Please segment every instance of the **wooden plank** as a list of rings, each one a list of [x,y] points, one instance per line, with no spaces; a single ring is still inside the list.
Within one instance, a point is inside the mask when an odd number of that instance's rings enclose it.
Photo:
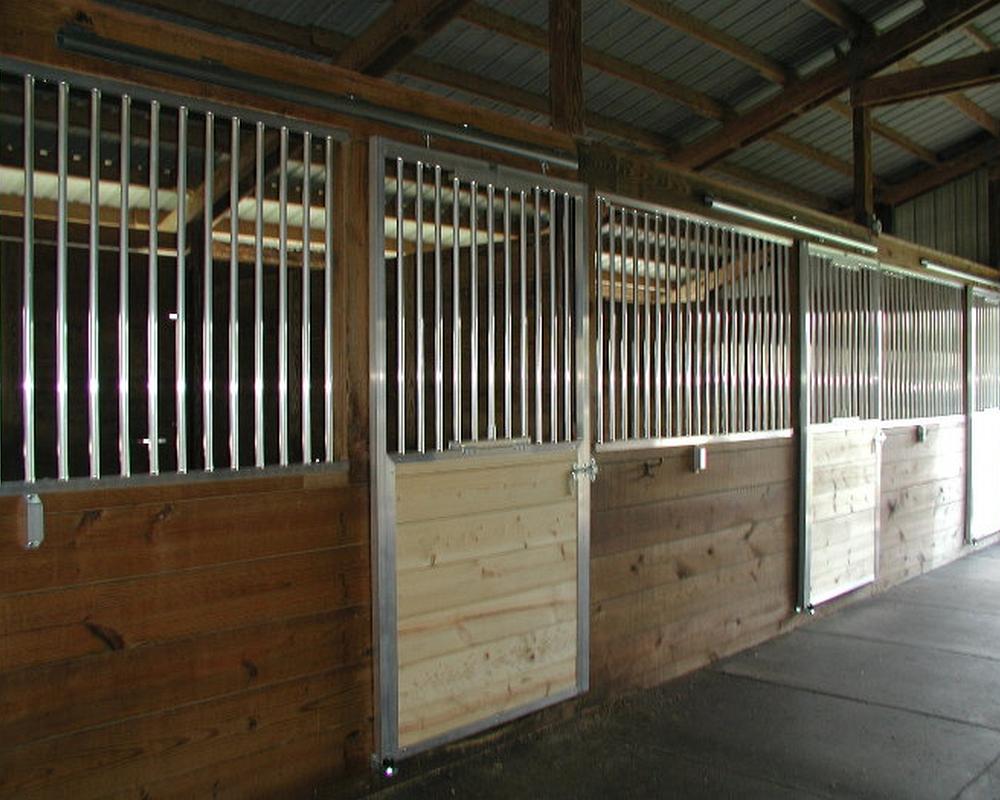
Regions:
[[[764,556],[791,552],[795,547],[794,520],[791,514],[759,522],[746,522],[730,528],[684,539],[594,558],[591,563],[591,599],[596,602],[704,574],[708,574],[730,566],[751,562]]]
[[[475,646],[411,663],[399,670],[399,707],[402,725],[415,709],[426,709],[451,698],[464,696],[474,701],[478,692],[549,666],[576,657],[576,619],[569,619],[544,628],[538,627],[528,632],[508,636]],[[483,717],[495,712],[495,708],[480,708]]]
[[[870,33],[871,25],[862,15],[856,12],[845,3],[840,0],[802,0],[804,4],[818,13],[854,37]]]
[[[10,670],[110,651],[124,650],[191,636],[206,631],[240,627],[249,619],[258,619],[263,608],[272,620],[368,604],[369,594],[369,561],[367,544],[350,546],[282,557],[87,585],[48,592],[0,596],[0,626],[6,633],[0,641],[0,670]]]
[[[594,512],[592,516],[591,545],[592,556],[597,557],[667,541],[682,539],[709,531],[726,529],[745,522],[772,519],[778,514],[790,514],[794,513],[795,487],[790,481],[763,486],[722,492],[628,508]]]
[[[874,541],[875,524],[877,518],[876,509],[874,505],[838,517],[816,521],[811,524],[812,544],[812,553],[815,558],[826,548],[842,542],[852,541],[863,536],[867,537]]]
[[[243,494],[236,503],[231,496],[88,508],[82,512],[46,513],[46,547],[27,555],[14,538],[0,538],[0,591],[5,593],[44,589],[308,551],[367,541],[367,493],[362,489],[338,489],[327,491],[286,491]]]
[[[584,133],[584,108],[582,54],[582,19],[581,0],[548,0],[549,66],[549,85],[550,117],[553,128],[577,135]]]
[[[789,83],[780,95],[723,124],[722,128],[683,148],[674,154],[675,162],[687,167],[702,168],[718,160],[736,148],[747,144],[782,125],[793,117],[841,93],[860,77],[874,74],[918,49],[946,32],[967,22],[990,6],[989,0],[940,0],[894,28],[861,44],[846,57],[804,78]]]
[[[965,465],[964,453],[943,453],[884,465],[881,474],[882,489],[887,492],[919,484],[932,482],[947,478],[964,475]]]
[[[895,490],[883,492],[881,498],[883,523],[895,516],[915,511],[930,511],[940,506],[964,501],[965,491],[965,480],[963,475],[920,484],[907,486]]]
[[[884,185],[880,195],[885,202],[895,205],[905,202],[975,170],[997,158],[1000,153],[1000,141],[994,138],[982,141],[980,134],[960,145],[958,154],[946,160],[940,160],[938,165],[921,171],[902,182]]]
[[[154,776],[185,774],[248,753],[302,740],[323,731],[345,743],[369,736],[371,705],[371,673],[369,668],[353,666],[182,707],[167,712],[130,718],[113,725],[44,740],[0,753],[0,795],[33,800],[37,798],[72,796],[81,800],[106,796],[116,790],[137,785]]]
[[[815,467],[808,477],[808,483],[812,491],[822,494],[836,489],[849,490],[867,486],[873,486],[879,476],[878,468],[874,458],[869,457],[866,461],[852,463]]]
[[[870,107],[920,99],[969,89],[995,82],[1000,74],[1000,50],[991,51],[926,66],[915,67],[891,74],[859,81],[852,86],[851,101],[855,107]]]
[[[383,76],[392,70],[402,60],[449,23],[460,10],[467,4],[468,0],[398,0],[382,13],[343,50],[336,62],[339,66],[377,76]]]
[[[547,460],[513,460],[514,467],[500,457],[494,465],[488,457],[475,462],[462,460],[440,467],[446,462],[401,465],[397,466],[397,524],[401,525],[409,522],[460,517],[467,514],[561,503],[572,497],[570,489],[570,469],[575,460],[575,453],[561,453],[558,458]]]
[[[811,496],[810,516],[814,523],[838,519],[862,511],[874,511],[877,503],[875,480],[859,482],[859,484],[845,487],[831,487],[815,488]]]
[[[464,604],[458,607],[411,616],[401,621],[398,627],[398,652],[400,666],[497,640],[507,635],[526,633],[564,621],[576,618],[577,588],[574,580],[478,602]]]
[[[370,651],[371,623],[368,608],[352,608],[324,614],[272,622],[256,622],[267,615],[258,614],[249,626],[167,643],[96,654],[89,657],[6,672],[0,682],[0,706],[5,710],[0,722],[0,749],[17,747],[29,742],[118,721],[132,716],[165,711],[194,702],[286,681],[292,678],[321,673],[338,666],[365,664]]]
[[[558,542],[575,541],[577,537],[577,502],[573,497],[565,502],[522,508],[513,513],[506,509],[489,513],[399,525],[396,537],[396,564],[399,571],[436,567],[447,564],[520,551]]]
[[[538,701],[574,686],[576,673],[575,652],[573,657],[537,670],[519,674],[478,690],[474,698],[458,696],[439,701],[428,707],[413,708],[408,712],[406,722],[401,721],[399,732],[400,745],[407,746],[483,719],[483,709],[511,710]]]
[[[415,570],[399,573],[397,585],[399,620],[404,621],[416,615],[450,608],[455,609],[480,601],[514,594],[530,589],[557,584],[576,578],[576,541],[553,544],[513,553],[444,565],[425,570]]]
[[[708,470],[696,474],[691,468],[691,451],[689,447],[621,454],[602,454],[598,455],[599,475],[592,488],[592,508],[596,511],[663,501],[683,497],[781,482],[794,479],[794,446],[789,438],[751,447],[734,448],[726,445],[708,445]]]

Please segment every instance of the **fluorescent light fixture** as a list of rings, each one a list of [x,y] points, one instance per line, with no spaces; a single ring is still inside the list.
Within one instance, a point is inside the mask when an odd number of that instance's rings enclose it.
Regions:
[[[930,271],[965,282],[987,287],[994,289],[1000,288],[1000,279],[996,280],[991,280],[977,276],[938,264],[926,258],[922,258],[920,262],[923,267]]]
[[[828,243],[834,243],[869,254],[875,254],[879,251],[877,246],[869,243],[825,231],[824,230],[731,204],[706,195],[704,199],[707,206],[715,210],[750,220],[780,228],[788,231],[812,237]]]

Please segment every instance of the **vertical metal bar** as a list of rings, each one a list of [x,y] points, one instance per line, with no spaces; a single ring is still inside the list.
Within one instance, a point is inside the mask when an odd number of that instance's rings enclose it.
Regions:
[[[675,412],[674,436],[682,436],[686,432],[685,423],[685,406],[684,388],[686,384],[684,350],[685,328],[681,297],[682,291],[682,267],[681,248],[682,244],[681,219],[675,217],[674,254],[674,318],[676,322],[675,331],[674,364],[672,368],[675,384],[674,400]],[[684,270],[683,291],[687,292],[687,274],[685,263]]]
[[[495,186],[490,182],[487,186],[487,236],[488,240],[487,283],[487,381],[488,385],[487,402],[487,436],[491,441],[497,437],[496,418],[496,352],[495,241]]]
[[[239,181],[240,119],[234,115],[230,121],[230,177],[229,194],[230,242],[227,345],[228,383],[227,399],[228,403],[228,433],[229,467],[235,470],[239,468],[239,340],[238,321],[239,297]],[[307,411],[303,407],[303,417]]]
[[[415,219],[416,223],[415,254],[415,308],[416,384],[415,388],[417,417],[416,425],[417,441],[417,453],[425,452],[426,425],[425,420],[425,347],[424,324],[424,287],[423,264],[424,226],[423,195],[424,179],[424,163],[417,160],[416,172]]]
[[[815,323],[812,319],[817,309],[811,283],[818,271],[813,268],[816,262],[810,257],[805,243],[801,241],[796,244],[798,285],[798,306],[796,310],[796,325],[799,343],[796,371],[798,383],[798,400],[795,425],[798,432],[799,452],[799,483],[797,495],[797,525],[799,534],[798,559],[798,593],[796,607],[799,612],[808,609],[811,590],[811,537],[810,512],[812,503],[810,474],[811,466],[811,448],[810,423],[815,417],[810,407],[815,395],[810,389],[813,357],[816,349],[810,345],[810,339],[817,340]]]
[[[207,111],[205,118],[205,135],[203,197],[203,281],[202,367],[203,373],[202,402],[204,467],[206,471],[212,471],[214,467],[213,391],[214,387],[213,367],[214,363],[213,324],[213,298],[214,274],[212,228],[212,207],[214,196],[214,114]]]
[[[528,379],[527,368],[528,352],[527,345],[528,331],[527,286],[527,198],[525,190],[521,190],[519,194],[520,210],[520,239],[519,243],[520,269],[520,279],[519,283],[520,295],[519,356],[520,437],[527,437],[529,429],[528,416]]]
[[[124,478],[131,475],[130,427],[129,422],[130,384],[129,365],[129,199],[131,140],[130,128],[131,114],[131,97],[126,94],[121,97],[120,146],[120,199],[119,222],[119,295],[118,336],[118,376],[119,380],[118,403],[119,433],[119,459],[120,473]]]
[[[621,422],[620,433],[622,439],[629,439],[629,408],[628,404],[629,382],[628,376],[629,354],[628,342],[629,338],[629,322],[626,303],[627,299],[627,238],[628,220],[626,208],[621,208],[621,297],[620,304],[621,334],[619,356],[620,401]]]
[[[570,215],[571,196],[564,192],[563,197],[563,353],[563,392],[564,442],[573,440],[572,379],[572,367],[573,363],[572,352],[575,315],[571,306],[571,277],[570,264],[571,260]]]
[[[265,174],[264,170],[265,126],[263,122],[257,122],[255,136],[255,180],[254,184],[255,206],[254,239],[254,435],[255,466],[262,469],[266,461],[264,423],[264,286],[263,251]]]
[[[175,344],[176,438],[177,471],[182,474],[188,471],[187,448],[187,344],[186,321],[186,284],[187,184],[188,108],[182,105],[178,110],[177,169],[177,203],[176,216],[177,220],[176,241],[177,246],[176,269],[176,309]]]
[[[693,316],[691,292],[692,256],[691,247],[692,241],[690,220],[685,220],[685,234],[684,238],[685,246],[685,342],[685,422],[684,433],[688,435],[695,433],[694,424],[693,345],[694,320]],[[695,275],[695,290],[697,290],[697,275]]]
[[[479,332],[478,309],[479,304],[478,273],[478,183],[473,180],[470,185],[470,227],[471,235],[470,262],[470,423],[470,433],[472,441],[477,441],[479,437]]]
[[[722,377],[721,372],[722,334],[720,308],[720,293],[721,289],[720,272],[721,268],[720,257],[723,236],[720,227],[716,225],[713,228],[713,253],[712,258],[713,314],[713,395],[714,401],[713,420],[711,432],[717,435],[722,433]]]
[[[615,275],[615,253],[616,249],[615,218],[615,207],[609,201],[608,205],[609,223],[609,259],[608,263],[609,285],[609,297],[608,384],[608,439],[614,442],[617,438],[617,373],[616,358],[618,345],[617,340],[617,333],[615,297],[616,280]],[[603,289],[599,289],[598,297],[603,299]]]
[[[726,327],[727,351],[725,375],[728,392],[728,412],[727,433],[738,431],[738,394],[737,387],[738,377],[736,352],[737,328],[736,290],[739,265],[736,231],[730,230],[728,240],[729,273],[726,285]]]
[[[443,315],[441,232],[441,166],[436,164],[434,168],[434,329],[434,380],[435,402],[435,449],[441,452],[444,448],[444,424],[443,357],[444,350]]]
[[[312,139],[310,131],[304,131],[303,136],[303,180],[301,193],[302,203],[302,251],[301,324],[300,328],[301,344],[301,419],[302,463],[307,464],[312,463],[312,397],[311,308],[311,203]]]
[[[158,418],[159,392],[158,366],[159,362],[158,318],[159,314],[158,281],[158,249],[159,207],[158,191],[159,169],[159,103],[154,100],[150,105],[149,180],[149,231],[147,333],[147,430],[149,453],[149,471],[151,475],[159,474],[159,422]]]
[[[461,251],[460,229],[460,193],[461,187],[459,178],[455,177],[452,183],[452,344],[452,408],[453,412],[452,437],[455,442],[462,442],[462,362],[461,341],[462,324],[461,305],[460,258]]]
[[[406,453],[406,433],[407,429],[406,406],[406,315],[405,288],[404,219],[404,163],[402,158],[396,158],[396,165],[395,231],[396,257],[396,334],[397,356],[396,374],[397,392],[397,451],[401,454]]]
[[[100,245],[100,199],[101,89],[91,89],[90,139],[89,253],[87,338],[88,342],[88,388],[89,474],[93,480],[101,477],[101,434],[99,400],[100,391],[99,325]],[[178,231],[178,263],[183,265],[183,237]],[[184,206],[183,193],[178,189],[178,207],[179,219],[183,219]],[[184,418],[178,415],[178,436],[182,435]],[[186,123],[186,109],[181,107],[181,130]],[[182,310],[179,305],[178,316],[178,327],[183,324]]]
[[[554,442],[558,440],[558,317],[556,311],[557,283],[556,264],[556,234],[557,216],[555,191],[549,190],[549,317],[549,419],[550,441]]]
[[[540,443],[544,440],[542,406],[542,373],[543,367],[542,358],[543,354],[542,339],[542,309],[541,252],[541,215],[540,211],[541,191],[539,186],[534,186],[534,208],[535,237],[534,241],[535,295],[535,432],[535,442]]]
[[[510,439],[513,434],[512,403],[513,356],[511,294],[511,232],[510,228],[511,190],[507,185],[504,189],[503,212],[504,247],[504,408],[504,437]]]
[[[56,314],[56,429],[57,473],[61,481],[69,478],[68,429],[68,351],[67,282],[67,212],[68,200],[67,193],[68,171],[68,118],[69,84],[61,80],[58,85],[57,158],[58,189],[57,193]]]
[[[654,239],[653,257],[655,309],[653,322],[654,326],[654,341],[653,350],[654,372],[654,387],[653,385],[655,423],[653,435],[659,439],[663,434],[663,399],[662,395],[663,387],[663,341],[662,328],[663,322],[660,266],[661,262],[660,243],[660,216],[657,212],[653,217],[654,227],[653,233]]]
[[[35,450],[35,406],[34,287],[34,115],[35,102],[34,93],[35,79],[30,73],[24,77],[23,143],[24,161],[23,221],[24,225],[24,248],[22,290],[22,361],[23,379],[22,383],[24,438],[24,479],[29,482],[36,480]]]
[[[644,289],[643,356],[643,435],[647,438],[651,436],[651,388],[651,346],[652,342],[650,296],[649,232],[649,213],[643,213],[643,279]]]
[[[703,372],[702,368],[703,354],[703,325],[701,301],[702,267],[702,238],[704,231],[704,225],[695,222],[693,239],[694,255],[694,297],[691,311],[694,325],[694,341],[692,347],[692,362],[693,376],[692,381],[693,427],[689,432],[695,434],[703,434],[702,419],[702,394]]]
[[[334,462],[338,455],[335,451],[334,412],[333,386],[334,382],[334,360],[333,356],[334,340],[333,299],[334,285],[333,242],[334,210],[333,206],[334,184],[333,174],[334,168],[334,139],[330,136],[326,136],[324,142],[325,147],[324,158],[324,289],[323,297],[324,315],[323,337],[324,341],[324,429],[325,459],[328,464]]]
[[[777,261],[779,246],[770,241],[767,248],[768,256],[766,266],[766,276],[767,294],[765,315],[766,319],[768,351],[767,356],[768,362],[767,385],[768,409],[768,418],[767,425],[769,429],[776,429],[780,427],[778,420],[778,403],[777,405],[779,375],[777,365],[778,348],[776,315],[777,309]]]
[[[594,256],[596,320],[595,330],[596,338],[595,354],[596,370],[596,440],[599,444],[604,442],[604,377],[605,361],[603,349],[604,345],[603,312],[603,290],[604,258],[603,211],[604,203],[600,195],[597,195],[595,217],[597,228],[595,258]]]
[[[287,231],[288,199],[288,128],[282,125],[279,132],[279,277],[278,318],[278,368],[279,462],[282,467],[289,463],[289,413],[288,396],[289,392],[288,335],[288,241]]]

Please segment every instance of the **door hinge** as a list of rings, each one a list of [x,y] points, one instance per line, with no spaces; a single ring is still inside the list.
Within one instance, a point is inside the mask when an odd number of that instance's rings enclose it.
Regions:
[[[598,464],[593,457],[587,463],[581,464],[575,464],[571,467],[570,476],[570,491],[575,494],[576,484],[584,477],[589,478],[590,483],[596,480],[599,470]]]

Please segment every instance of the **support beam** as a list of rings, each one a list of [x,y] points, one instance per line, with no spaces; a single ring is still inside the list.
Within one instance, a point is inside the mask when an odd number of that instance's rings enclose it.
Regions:
[[[761,189],[784,199],[822,211],[832,211],[831,201],[826,197],[790,184],[779,179],[729,162],[720,162],[712,165],[711,170],[719,174],[738,180],[750,187]]]
[[[868,108],[855,108],[853,115],[852,137],[853,143],[854,183],[854,216],[856,223],[872,228],[874,221],[874,191],[870,121],[871,113]]]
[[[920,160],[931,165],[936,165],[938,161],[937,155],[931,150],[921,145],[890,127],[873,119],[871,123],[872,133],[890,142],[899,148],[913,155]],[[826,106],[849,121],[853,121],[853,113],[850,105],[839,100],[832,100]]]
[[[335,62],[339,66],[377,76],[383,76],[394,68],[403,59],[452,20],[469,0],[398,0],[345,48]]]
[[[856,38],[872,34],[872,26],[864,17],[839,0],[802,0],[803,4],[822,16],[849,34],[852,38]]]
[[[960,92],[944,95],[942,98],[962,114],[978,125],[993,136],[1000,137],[1000,122],[985,109]],[[911,56],[898,62],[900,69],[916,69],[923,66],[916,58]]]
[[[989,250],[988,252],[989,264],[994,267],[1000,268],[1000,171],[995,164],[989,173],[988,184],[988,213],[987,226]]]
[[[892,205],[897,205],[975,170],[982,166],[1000,158],[1000,140],[990,139],[970,146],[957,155],[946,160],[942,160],[937,167],[925,170],[904,181],[884,187],[881,194],[883,200]]]
[[[749,66],[767,79],[780,85],[786,83],[791,77],[791,72],[783,65],[766,55],[745,44],[735,37],[713,27],[705,21],[662,0],[624,0],[625,4],[665,25],[719,50]]]
[[[942,34],[964,24],[992,5],[995,0],[937,0],[918,14],[889,31],[862,44],[844,59],[829,66],[806,78],[791,82],[780,95],[765,102],[746,113],[725,123],[720,129],[681,149],[673,155],[676,161],[687,167],[702,168],[718,160],[731,151],[758,139],[802,113],[833,98],[859,79],[875,73],[917,50]]]
[[[549,93],[551,123],[555,129],[579,136],[584,130],[584,111],[582,54],[582,17],[581,0],[548,0],[549,60]]]
[[[995,82],[1000,78],[1000,49],[929,66],[923,66],[892,74],[861,81],[852,89],[852,105],[871,107],[930,97],[968,89]]]

